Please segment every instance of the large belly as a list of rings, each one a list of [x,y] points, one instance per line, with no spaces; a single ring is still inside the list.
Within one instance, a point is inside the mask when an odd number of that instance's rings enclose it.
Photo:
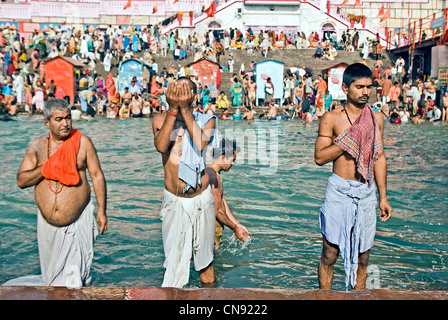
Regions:
[[[81,181],[77,186],[64,186],[60,192],[56,194],[52,191],[58,192],[62,186],[60,184],[56,185],[54,181],[50,181],[53,191],[49,187],[48,180],[45,179],[36,186],[34,194],[36,204],[45,220],[49,223],[55,226],[65,226],[75,221],[82,213],[90,200],[90,194],[91,192],[89,184],[85,181]]]

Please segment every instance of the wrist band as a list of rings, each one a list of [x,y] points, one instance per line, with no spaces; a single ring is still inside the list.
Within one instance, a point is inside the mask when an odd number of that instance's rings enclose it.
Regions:
[[[178,114],[177,113],[173,113],[169,111],[167,111],[167,115],[170,116],[177,117]]]

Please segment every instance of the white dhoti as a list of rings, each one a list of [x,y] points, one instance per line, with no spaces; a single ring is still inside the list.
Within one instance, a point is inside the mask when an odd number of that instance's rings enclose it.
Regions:
[[[26,276],[11,280],[3,284],[5,286],[63,286],[71,288],[78,288],[91,283],[91,276],[90,271],[93,259],[93,247],[98,231],[97,224],[93,215],[94,207],[91,201],[77,219],[69,225],[61,227],[57,227],[50,224],[44,219],[40,211],[38,209],[37,236],[41,268],[41,275]]]
[[[22,104],[24,101],[24,90],[23,86],[20,86],[16,88],[16,94],[17,102],[18,104]]]
[[[189,280],[190,259],[193,251],[194,257],[194,266],[197,271],[204,269],[213,261],[214,240],[215,230],[215,214],[214,201],[210,186],[197,197],[190,198],[178,197],[164,189],[162,208],[160,214],[162,221],[162,233],[165,256],[164,267],[166,269],[163,282],[161,287],[176,287],[180,288],[187,284]]]

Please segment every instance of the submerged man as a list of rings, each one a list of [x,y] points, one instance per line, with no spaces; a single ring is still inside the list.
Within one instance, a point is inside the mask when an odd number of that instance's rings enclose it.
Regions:
[[[214,146],[217,142],[217,124],[216,117],[212,115],[193,112],[192,104],[196,95],[196,86],[190,79],[182,77],[170,84],[165,95],[170,109],[165,114],[159,114],[154,117],[153,122],[154,142],[157,151],[161,153],[164,169],[164,189],[162,208],[160,214],[162,221],[162,232],[165,257],[165,273],[162,287],[182,287],[189,282],[189,268],[192,251],[194,252],[194,259],[195,269],[200,272],[200,278],[203,283],[214,283],[213,257],[215,226],[215,208],[208,175],[205,169],[205,164],[203,155],[206,147],[212,142]]]
[[[320,122],[319,131],[315,146],[315,161],[319,166],[333,161],[333,173],[328,182],[324,199],[320,212],[320,224],[323,237],[323,248],[318,270],[319,285],[321,289],[331,289],[333,278],[333,270],[340,251],[344,262],[346,277],[346,289],[351,284],[356,290],[365,288],[369,255],[372,246],[376,228],[376,212],[377,200],[374,180],[379,194],[380,220],[385,221],[391,217],[392,209],[388,202],[386,195],[386,187],[387,165],[383,147],[383,115],[379,112],[373,111],[367,103],[371,92],[372,84],[372,71],[362,63],[355,63],[346,68],[343,77],[342,91],[347,95],[347,105],[324,114]]]
[[[239,240],[243,240],[246,238],[250,238],[250,234],[246,227],[238,223],[237,219],[233,215],[224,196],[223,183],[221,173],[223,171],[229,171],[235,162],[238,150],[237,149],[236,142],[228,139],[222,139],[221,144],[218,148],[214,148],[212,154],[212,161],[206,168],[209,178],[215,205],[216,220],[215,246],[215,250],[218,250],[224,226],[225,225],[231,229]]]
[[[46,104],[43,111],[44,121],[50,132],[32,140],[27,147],[24,158],[17,175],[17,184],[22,189],[34,186],[34,196],[38,211],[37,235],[42,276],[23,277],[10,281],[4,285],[35,285],[80,287],[87,284],[91,281],[90,269],[93,258],[93,244],[98,233],[97,224],[99,224],[101,235],[107,230],[106,203],[106,183],[94,145],[89,138],[76,129],[72,128],[71,110],[65,100],[57,99],[50,99]],[[87,179],[87,170],[89,171],[97,201],[98,209],[96,222],[93,214],[94,208],[91,199],[91,189]]]

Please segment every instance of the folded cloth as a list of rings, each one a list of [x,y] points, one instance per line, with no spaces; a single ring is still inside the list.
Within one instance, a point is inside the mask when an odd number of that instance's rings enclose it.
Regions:
[[[379,126],[377,122],[373,111],[370,106],[366,104],[361,114],[353,124],[335,139],[334,143],[353,156],[357,164],[357,170],[361,175],[370,185],[373,181],[374,175],[373,169],[374,163],[377,159],[382,147]]]
[[[214,243],[214,238],[216,223],[214,201],[210,186],[200,194],[191,198],[178,197],[164,189],[163,200],[160,216],[162,220],[162,233],[165,258],[164,264],[165,272],[162,287],[174,287],[181,288],[189,282],[190,262],[193,251],[194,257],[194,265],[197,272],[205,268],[213,261]]]
[[[57,181],[64,185],[77,185],[79,182],[79,173],[78,173],[76,160],[80,145],[81,134],[79,130],[73,128],[70,136],[66,139],[59,149],[46,161],[42,167],[41,171],[44,177],[48,180],[52,180]],[[50,141],[51,139],[51,132],[50,134]]]
[[[375,184],[370,185],[356,181],[350,180],[346,180],[333,173],[333,175],[329,178],[323,202],[320,211],[320,225],[322,234],[326,237],[327,241],[338,246],[344,263],[346,277],[345,282],[347,291],[350,283],[354,287],[357,280],[358,258],[359,254],[367,251],[372,248],[376,229],[376,209],[377,205],[376,188]]]
[[[201,173],[205,168],[205,164],[203,156],[203,151],[198,150],[194,145],[187,130],[185,130],[184,137],[186,138],[183,144],[181,159],[179,164],[178,177],[186,183],[184,193],[188,191],[191,187],[195,189],[198,183],[201,185]],[[211,119],[213,118],[215,122],[215,127],[210,142],[214,148],[219,147],[217,118],[213,115],[193,112],[194,119],[200,128],[202,130]]]

